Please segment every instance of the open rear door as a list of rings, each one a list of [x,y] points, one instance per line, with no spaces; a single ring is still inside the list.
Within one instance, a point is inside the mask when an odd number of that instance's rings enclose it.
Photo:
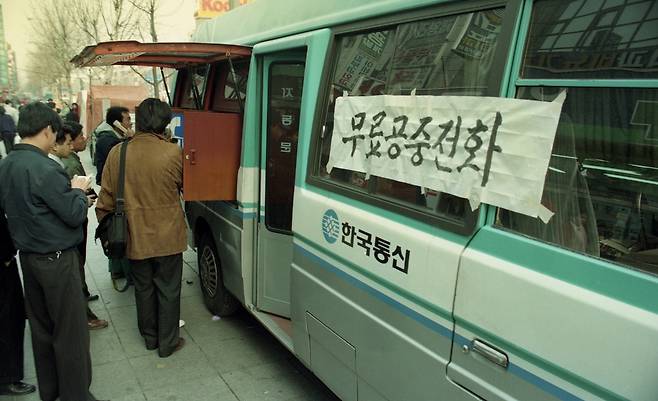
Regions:
[[[235,200],[237,175],[239,167],[242,138],[242,112],[225,113],[208,110],[208,103],[198,98],[195,106],[173,109],[174,115],[171,126],[176,136],[183,139],[184,195],[185,201],[222,200]],[[245,46],[201,43],[142,43],[135,41],[102,42],[85,48],[70,61],[77,67],[98,67],[115,65],[146,66],[180,70],[198,66],[210,66],[226,60],[236,61],[251,56],[251,48]],[[169,99],[177,99],[175,95]]]

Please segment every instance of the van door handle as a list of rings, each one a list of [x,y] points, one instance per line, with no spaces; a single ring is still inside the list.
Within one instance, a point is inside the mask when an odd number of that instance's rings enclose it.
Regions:
[[[477,339],[474,339],[471,344],[472,350],[482,356],[486,359],[492,362],[505,368],[509,367],[509,361],[507,355],[503,352]]]

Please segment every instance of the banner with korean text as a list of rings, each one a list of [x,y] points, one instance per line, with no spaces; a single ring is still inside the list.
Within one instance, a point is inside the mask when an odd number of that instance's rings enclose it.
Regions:
[[[503,98],[460,96],[344,96],[337,98],[334,116],[334,127],[327,169],[338,168],[361,172],[369,176],[382,177],[419,186],[423,188],[444,192],[468,199],[472,209],[476,209],[482,202],[548,221],[553,214],[540,204],[545,178],[562,106],[567,93],[562,93],[552,102]]]

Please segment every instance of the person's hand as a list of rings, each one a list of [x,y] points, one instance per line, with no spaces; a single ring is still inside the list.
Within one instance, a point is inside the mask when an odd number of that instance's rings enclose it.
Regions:
[[[91,196],[87,196],[87,203],[88,207],[89,207],[93,206],[97,198],[98,197]]]
[[[73,188],[80,189],[85,192],[90,188],[91,184],[91,177],[74,175],[74,176],[71,181],[71,187]]]
[[[131,138],[135,135],[135,131],[131,128],[129,130],[128,128],[125,134],[126,138]]]

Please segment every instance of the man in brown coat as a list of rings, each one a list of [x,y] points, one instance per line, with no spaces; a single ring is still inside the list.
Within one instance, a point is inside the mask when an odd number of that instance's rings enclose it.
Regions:
[[[182,151],[178,146],[167,141],[164,136],[165,129],[172,117],[171,110],[167,104],[155,98],[150,98],[143,101],[136,109],[136,134],[128,143],[126,151],[125,184],[124,195],[129,237],[127,248],[127,256],[130,261],[134,281],[139,330],[144,339],[147,349],[158,349],[159,356],[166,357],[183,347],[184,341],[179,335],[180,297],[182,273],[182,252],[187,249],[184,215],[180,201],[180,193],[182,186]],[[116,146],[110,151],[105,166],[96,212],[99,221],[107,214],[114,210],[118,186],[120,146]]]

